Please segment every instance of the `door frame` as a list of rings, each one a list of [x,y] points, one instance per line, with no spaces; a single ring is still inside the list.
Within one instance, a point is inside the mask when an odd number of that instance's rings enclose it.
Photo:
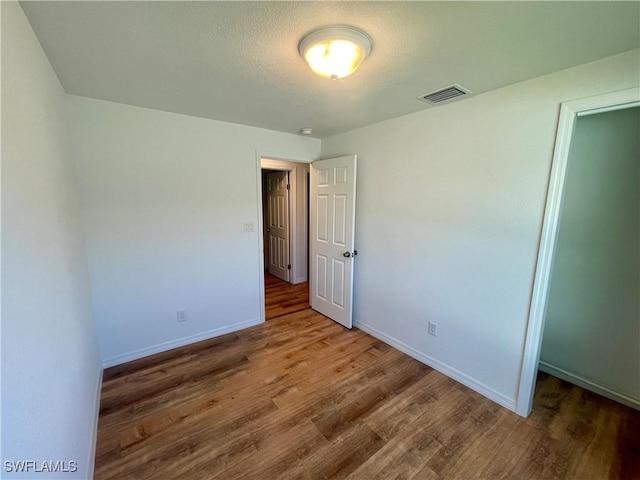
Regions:
[[[640,86],[628,89],[562,103],[560,113],[552,164],[536,267],[524,349],[524,353],[516,403],[516,413],[524,417],[528,416],[532,408],[546,312],[549,286],[555,251],[569,153],[575,125],[577,117],[640,106]]]
[[[290,188],[289,192],[290,212],[290,219],[295,217],[301,207],[297,205],[297,177],[296,173],[290,166],[286,166],[281,162],[292,162],[306,164],[310,164],[317,158],[298,154],[290,154],[259,149],[256,152],[256,177],[258,234],[258,254],[260,309],[260,322],[265,322],[265,294],[264,273],[265,269],[264,258],[264,241],[262,173],[263,168],[271,170],[289,171],[289,178]],[[295,272],[297,247],[297,233],[290,220],[289,225],[290,249],[290,259],[293,273]]]

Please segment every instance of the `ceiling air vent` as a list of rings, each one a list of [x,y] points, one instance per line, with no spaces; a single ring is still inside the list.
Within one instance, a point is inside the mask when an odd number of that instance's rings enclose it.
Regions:
[[[472,92],[465,88],[457,84],[454,84],[439,90],[418,96],[418,99],[432,105],[437,105],[449,102],[461,98],[459,97],[470,95]]]

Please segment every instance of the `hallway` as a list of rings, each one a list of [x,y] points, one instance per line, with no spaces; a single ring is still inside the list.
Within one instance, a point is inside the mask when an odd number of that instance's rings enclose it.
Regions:
[[[265,317],[267,321],[283,315],[300,311],[309,308],[309,283],[305,282],[294,285],[286,282],[268,273],[265,273]]]

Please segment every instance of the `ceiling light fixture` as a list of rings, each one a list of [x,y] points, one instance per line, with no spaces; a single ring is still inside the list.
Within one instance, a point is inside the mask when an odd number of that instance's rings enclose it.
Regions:
[[[299,43],[299,53],[307,62],[312,70],[319,75],[334,79],[343,78],[352,74],[369,54],[372,48],[371,41],[365,32],[351,26],[327,26],[314,31],[305,36]]]
[[[312,135],[313,131],[313,129],[309,127],[304,127],[299,130],[299,132],[300,134],[305,135]]]

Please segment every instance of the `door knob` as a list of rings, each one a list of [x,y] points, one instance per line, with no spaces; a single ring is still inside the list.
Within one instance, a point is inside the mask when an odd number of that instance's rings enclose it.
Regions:
[[[346,252],[345,253],[344,251],[343,256],[347,258],[351,257],[351,253],[348,251]]]
[[[267,233],[271,232],[271,231],[268,227],[266,231],[269,232]]]

